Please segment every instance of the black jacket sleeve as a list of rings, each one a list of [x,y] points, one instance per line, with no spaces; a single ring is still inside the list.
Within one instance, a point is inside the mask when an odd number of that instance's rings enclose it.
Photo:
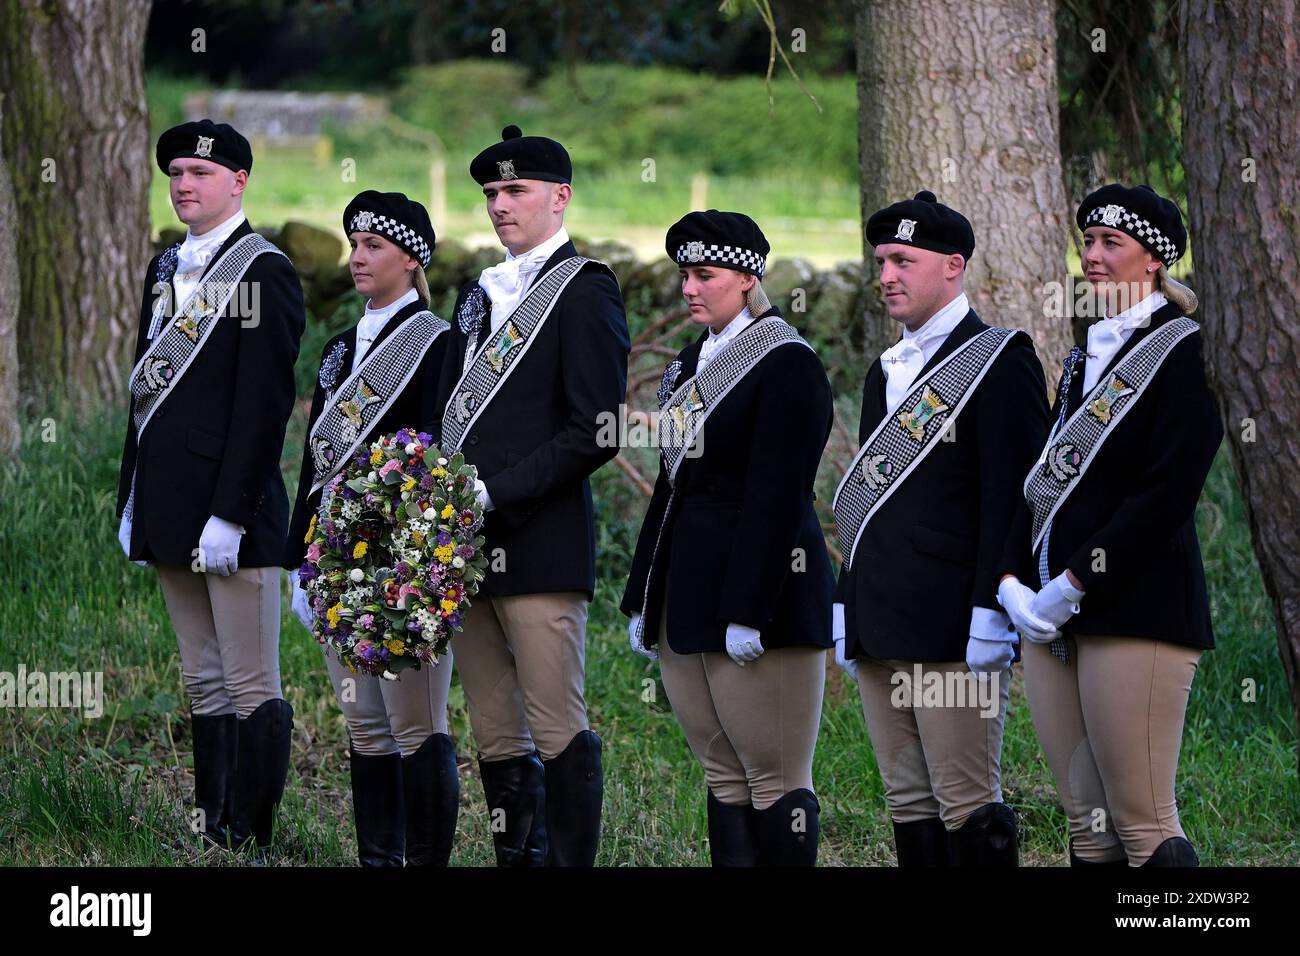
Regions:
[[[975,578],[970,606],[1002,610],[995,596],[1003,572],[1003,554],[1019,509],[1023,506],[1022,484],[1045,442],[1050,420],[1043,370],[1028,336],[1019,332],[989,372],[990,379],[981,385],[975,416],[978,441],[980,496],[980,515]],[[956,441],[963,441],[961,418],[958,419]]]
[[[116,506],[116,516],[120,518],[125,508],[130,492],[138,446],[138,439],[133,419],[134,401],[130,393],[128,382],[126,426],[122,459],[120,469],[118,494]],[[152,306],[155,298],[154,281],[159,257],[154,257],[148,266],[142,294],[142,301],[138,323],[136,344],[131,367],[127,369],[128,376],[146,349],[146,332],[148,324],[152,317]]]
[[[748,464],[748,479],[728,567],[723,577],[719,616],[726,622],[760,629],[772,616],[786,576],[790,573],[801,524],[811,495],[832,419],[832,397],[825,369],[815,352],[801,346],[786,346],[775,353],[760,388]],[[779,556],[755,565],[755,556]]]
[[[225,316],[218,321],[240,321],[235,397],[230,419],[234,429],[227,444],[210,509],[212,515],[241,525],[253,521],[268,474],[278,472],[283,438],[295,398],[294,366],[305,321],[302,289],[292,265],[284,256],[265,254],[251,266],[245,281],[261,282],[255,322]]]
[[[641,526],[627,583],[620,606],[623,613],[629,617],[641,612],[652,561],[666,512],[671,492],[666,470],[660,456],[659,471],[650,501]]]

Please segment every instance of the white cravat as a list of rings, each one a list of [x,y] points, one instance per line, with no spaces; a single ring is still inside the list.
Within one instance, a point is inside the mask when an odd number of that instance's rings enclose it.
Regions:
[[[408,304],[417,300],[418,295],[415,289],[411,288],[401,297],[381,309],[372,309],[368,302],[365,312],[356,329],[356,346],[353,353],[352,372],[356,369],[367,350],[391,318],[395,314]]]
[[[556,250],[569,241],[569,236],[562,225],[558,232],[534,248],[517,256],[508,252],[505,261],[482,271],[478,284],[483,288],[491,302],[491,332],[496,332],[514,311],[537,275]],[[479,342],[483,341],[486,336],[480,335]]]
[[[968,296],[963,292],[948,303],[914,332],[905,328],[901,340],[881,354],[882,370],[886,377],[886,412],[890,412],[906,397],[916,376],[937,352],[950,333],[969,311]]]
[[[234,215],[201,236],[195,236],[189,232],[177,251],[177,267],[172,282],[175,293],[176,312],[185,306],[200,283],[203,273],[219,249],[236,229],[247,220],[241,207]]]
[[[1152,314],[1168,302],[1163,292],[1157,290],[1118,316],[1100,320],[1089,327],[1087,335],[1087,359],[1084,365],[1083,395],[1089,394],[1099,381],[1103,372],[1136,329],[1143,328],[1150,324]]]
[[[701,372],[711,359],[741,332],[755,320],[746,306],[724,328],[721,332],[710,331],[708,336],[702,344],[696,368],[696,373]]]

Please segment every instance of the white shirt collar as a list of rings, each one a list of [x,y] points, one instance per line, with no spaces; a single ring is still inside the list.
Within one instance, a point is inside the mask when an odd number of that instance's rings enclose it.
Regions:
[[[1119,322],[1122,328],[1129,330],[1146,326],[1151,315],[1160,308],[1167,304],[1168,300],[1162,291],[1156,290],[1149,295],[1115,317],[1108,317],[1104,320]]]
[[[230,217],[201,236],[196,236],[187,230],[187,234],[182,244],[182,250],[189,252],[217,247],[224,243],[239,226],[247,220],[242,207]]]
[[[916,344],[924,350],[928,351],[927,346],[941,341],[946,338],[965,316],[970,309],[967,295],[963,292],[943,307],[914,332],[905,328],[901,337],[906,340],[915,340]]]
[[[417,300],[418,296],[417,291],[413,286],[403,295],[385,307],[378,309],[372,309],[368,299],[362,321],[379,322],[381,325],[408,304]]]
[[[520,260],[518,268],[522,272],[535,271],[545,264],[558,249],[570,240],[567,230],[562,226],[556,233],[532,249],[517,256],[507,251],[506,262]]]
[[[697,363],[697,372],[701,370],[708,361],[746,328],[755,321],[747,306],[742,309],[740,313],[719,332],[710,329],[707,337],[702,343]]]

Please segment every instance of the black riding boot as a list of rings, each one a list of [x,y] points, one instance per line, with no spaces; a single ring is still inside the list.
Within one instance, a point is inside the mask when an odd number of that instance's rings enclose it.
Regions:
[[[1188,840],[1182,837],[1172,837],[1163,842],[1143,865],[1143,867],[1199,867],[1199,859],[1193,847]]]
[[[755,811],[759,850],[758,861],[760,866],[815,866],[819,837],[819,819],[820,805],[815,795],[809,789],[801,788],[787,793],[766,809]]]
[[[363,867],[400,867],[403,861],[405,829],[403,801],[403,762],[400,753],[380,755],[362,755],[352,749],[350,753],[354,819],[357,839],[359,863]]]
[[[1014,809],[1002,803],[991,803],[978,808],[966,821],[961,828],[948,834],[951,865],[963,867],[1018,867],[1017,825]]]
[[[940,818],[936,817],[910,822],[892,822],[896,849],[897,865],[901,868],[932,867],[947,868],[950,864],[949,837],[946,829]]]
[[[230,827],[231,844],[238,849],[254,840],[259,850],[271,845],[275,809],[283,795],[289,760],[293,718],[292,707],[284,699],[272,699],[263,703],[248,717],[240,720],[238,730],[238,754],[233,792],[234,798],[233,818]]]
[[[546,859],[546,866],[593,866],[598,848],[603,794],[602,742],[600,737],[590,730],[584,730],[576,735],[558,756],[544,763],[545,773],[546,827],[549,841]]]
[[[237,757],[238,717],[232,714],[209,716],[191,715],[194,767],[195,807],[203,813],[203,838],[207,843],[224,848],[227,846],[227,832],[233,807],[232,791]]]
[[[547,853],[545,771],[539,756],[535,753],[496,761],[479,761],[480,774],[487,803],[498,867],[539,867],[545,865]]]
[[[447,734],[436,733],[427,738],[415,753],[403,758],[401,771],[405,798],[406,820],[406,866],[448,866],[459,809],[460,785],[455,743]]]
[[[707,799],[708,830],[712,867],[754,867],[758,865],[758,839],[756,813],[751,804],[737,805],[722,803],[709,789]]]

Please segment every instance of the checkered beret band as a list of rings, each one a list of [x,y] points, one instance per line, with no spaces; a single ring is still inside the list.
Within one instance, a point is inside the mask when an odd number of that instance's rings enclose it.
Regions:
[[[431,261],[431,252],[427,242],[408,226],[392,218],[365,210],[361,210],[354,215],[351,222],[351,230],[370,232],[383,235],[410,252],[419,261],[422,268],[427,268]]]
[[[679,245],[675,254],[675,260],[680,264],[713,265],[750,271],[762,279],[765,268],[765,258],[754,251],[735,246],[707,243],[693,241]]]
[[[1085,220],[1085,226],[1102,224],[1116,228],[1134,237],[1146,247],[1155,252],[1166,267],[1170,267],[1180,258],[1176,245],[1155,226],[1147,220],[1123,207],[1115,204],[1106,204],[1098,206],[1090,211]]]

